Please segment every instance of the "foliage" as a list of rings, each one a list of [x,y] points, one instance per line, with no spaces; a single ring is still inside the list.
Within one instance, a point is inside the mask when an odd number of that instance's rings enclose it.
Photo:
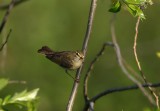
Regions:
[[[141,19],[145,19],[145,16],[143,12],[144,9],[147,8],[148,5],[152,5],[154,3],[150,0],[116,0],[118,1],[113,1],[112,4],[113,4],[111,8],[108,10],[111,12],[116,13],[120,11],[122,4],[121,6],[122,3],[126,6],[128,11],[135,17],[139,16]]]
[[[22,109],[24,108],[28,110],[26,111],[35,111],[37,110],[36,106],[37,100],[37,94],[39,90],[38,88],[36,89],[34,89],[30,91],[25,90],[21,92],[17,93],[16,92],[13,96],[9,95],[5,96],[4,99],[0,98],[0,111],[10,111],[10,108],[8,107],[18,107],[18,109]],[[10,80],[2,78],[1,80],[0,78],[0,90],[2,90],[2,88],[6,87],[9,81]]]
[[[121,7],[121,2],[119,1],[116,2],[112,4],[114,5],[108,10],[111,12],[116,13],[120,11]]]

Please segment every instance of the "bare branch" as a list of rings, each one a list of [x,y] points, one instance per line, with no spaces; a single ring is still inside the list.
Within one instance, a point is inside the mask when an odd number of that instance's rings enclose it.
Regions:
[[[90,99],[89,99],[87,103],[85,104],[84,109],[83,111],[88,111],[88,108],[89,110],[91,106],[92,108],[93,108],[96,101],[103,97],[108,95],[109,94],[115,93],[118,92],[128,91],[132,90],[139,89],[139,86],[137,85],[133,85],[131,86],[121,87],[117,88],[107,89],[96,95]],[[143,84],[142,87],[160,87],[160,83],[156,83],[154,84]],[[91,105],[92,102],[92,106]]]
[[[84,52],[84,58],[86,55],[88,45],[88,43],[90,36],[92,28],[93,20],[96,8],[97,2],[97,0],[91,0],[91,3],[89,15],[87,27],[85,36],[82,48],[83,54]],[[78,89],[79,83],[75,81],[74,82],[71,93],[67,106],[66,110],[68,111],[72,111],[73,106],[74,102]],[[77,70],[76,75],[76,79],[79,80],[80,80],[81,73],[83,65],[82,63],[82,66]]]
[[[138,59],[136,47],[137,45],[138,31],[138,29],[140,21],[140,17],[138,17],[135,29],[136,31],[134,39],[134,46],[133,46],[135,58],[138,66],[139,70],[142,71],[141,68],[141,67],[140,63]],[[144,76],[143,72],[142,74],[141,72],[142,76]],[[145,80],[145,79],[144,78],[144,80]]]
[[[0,48],[0,53],[2,51],[4,47],[7,43],[9,39],[10,35],[12,31],[11,28],[8,34],[4,43],[3,42]]]
[[[30,0],[15,0],[14,6],[16,6],[24,2],[28,1]],[[3,10],[4,10],[8,9],[9,5],[10,4],[2,4],[1,6],[0,4],[0,9]]]
[[[103,55],[103,54],[105,50],[106,46],[112,46],[113,48],[114,44],[110,42],[106,42],[108,43],[104,43],[101,49],[94,59],[92,60],[86,74],[85,73],[84,84],[83,90],[84,96],[84,98],[86,102],[89,100],[88,93],[88,86],[87,88],[88,84],[88,81],[92,70],[93,70],[95,62],[96,63],[97,62],[101,55]]]
[[[90,101],[94,102],[104,96],[112,93],[126,91],[135,89],[139,89],[139,86],[138,85],[134,85],[132,86],[124,87],[109,89],[104,91],[98,94],[92,98],[91,97]],[[143,84],[142,87],[160,87],[160,83],[156,83],[154,84]]]
[[[134,50],[134,54],[138,68],[144,81],[146,84],[150,84],[147,80],[144,73],[143,72],[139,61],[136,48],[137,44],[138,34],[138,29],[140,21],[140,17],[138,17],[135,29],[136,33],[135,31],[134,43],[133,50]],[[155,92],[151,87],[148,87],[152,94],[155,98],[156,99],[156,103],[158,110],[160,108],[159,103],[159,98],[157,94]]]
[[[14,6],[15,0],[12,0],[10,3],[8,8],[2,20],[2,23],[0,25],[0,34],[1,34],[4,27],[8,19],[10,13]]]
[[[122,60],[123,60],[122,57],[121,53],[120,48],[117,42],[115,32],[114,24],[115,14],[111,20],[111,32],[113,43],[115,46],[114,48],[117,56],[117,58],[119,65],[126,76],[137,85],[138,85],[138,86],[140,89],[149,100],[152,104],[155,104],[155,102],[150,94],[143,88],[141,83],[135,78],[131,75],[125,67]]]
[[[88,96],[88,82],[92,69],[93,71],[94,65],[98,60],[100,57],[101,56],[102,56],[105,50],[106,46],[112,46],[113,48],[114,44],[110,42],[106,42],[108,43],[104,43],[101,49],[94,59],[92,60],[86,74],[85,75],[84,81],[83,85],[84,83],[83,89],[83,93],[85,101],[86,107],[85,106],[84,111],[87,111],[85,110],[89,109],[89,111],[93,111],[94,109],[94,102],[90,102],[90,100]]]

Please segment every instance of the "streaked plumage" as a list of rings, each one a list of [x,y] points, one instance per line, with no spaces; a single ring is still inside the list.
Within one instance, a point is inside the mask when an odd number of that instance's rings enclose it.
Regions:
[[[44,54],[46,57],[47,58],[53,62],[57,64],[66,69],[71,69],[75,70],[73,69],[78,69],[81,65],[83,61],[84,57],[83,53],[80,51],[68,51],[56,52],[52,51],[49,47],[45,46],[42,47],[42,48],[38,50],[38,52]]]

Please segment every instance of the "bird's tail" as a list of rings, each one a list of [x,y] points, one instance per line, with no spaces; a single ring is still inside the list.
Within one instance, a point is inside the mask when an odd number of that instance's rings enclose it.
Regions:
[[[53,52],[48,46],[43,46],[42,48],[38,50],[38,54],[39,53],[47,55],[54,54],[54,50]]]

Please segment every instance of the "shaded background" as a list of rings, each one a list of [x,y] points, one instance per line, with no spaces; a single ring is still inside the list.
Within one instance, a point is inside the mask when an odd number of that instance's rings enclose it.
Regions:
[[[47,45],[56,51],[81,49],[85,33],[89,9],[90,1],[83,0],[79,1],[72,0],[68,1],[64,0],[30,0],[14,8],[11,13],[9,19],[3,32],[3,36],[7,34],[11,27],[13,30],[7,48],[7,55],[0,54],[0,76],[8,78],[12,80],[24,80],[28,83],[24,85],[20,84],[11,84],[1,92],[1,96],[20,91],[26,88],[30,90],[36,88],[40,88],[39,96],[40,98],[39,107],[39,111],[64,111],[72,88],[73,81],[70,77],[66,75],[64,70],[60,67],[44,58],[45,57],[37,53],[37,50],[44,45]],[[154,83],[159,82],[160,78],[159,76],[160,60],[156,55],[156,51],[160,51],[160,42],[159,31],[160,27],[159,22],[159,9],[160,3],[155,1],[156,2],[145,11],[146,19],[140,22],[138,44],[137,49],[140,62],[148,80]],[[107,48],[104,54],[96,64],[89,82],[89,96],[91,97],[100,92],[107,89],[124,86],[133,85],[133,84],[123,73],[119,67],[116,60],[116,56],[112,48]],[[82,93],[83,84],[83,78],[87,68],[88,68],[89,64],[101,47],[104,42],[111,41],[110,27],[109,25],[112,14],[108,12],[110,5],[110,1],[104,0],[99,0],[97,4],[97,9],[90,41],[89,42],[88,50],[84,68],[78,93],[74,107],[74,111],[80,111],[83,109],[84,101]],[[104,97],[96,102],[95,109],[97,111],[102,111],[106,110],[113,111],[140,111],[147,107],[152,107],[147,99],[140,91],[136,90],[134,91],[129,91],[111,94]],[[127,11],[122,10],[121,12],[117,14],[116,21],[116,31],[117,39],[121,49],[123,56],[132,67],[137,71],[138,71],[133,54],[133,44],[135,29],[136,18],[132,17]],[[0,11],[1,19],[5,12],[6,11]],[[74,71],[71,72],[74,76]]]

